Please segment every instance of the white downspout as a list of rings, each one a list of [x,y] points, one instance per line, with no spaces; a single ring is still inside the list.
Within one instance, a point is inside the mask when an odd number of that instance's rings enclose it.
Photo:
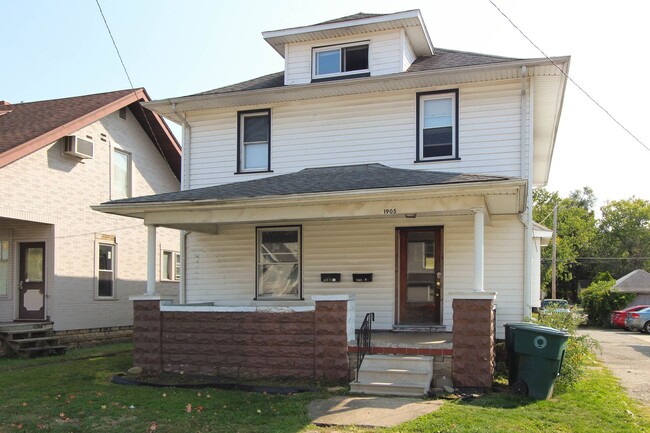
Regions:
[[[527,68],[525,65],[521,67],[521,92],[520,111],[521,121],[520,138],[521,154],[520,163],[521,177],[527,179],[526,194],[526,207],[524,213],[519,215],[519,217],[525,228],[524,244],[524,257],[523,300],[522,307],[523,317],[527,318],[531,317],[532,297],[532,251],[532,238],[533,234],[532,219],[532,168],[533,160],[532,137],[532,114],[531,106],[528,107],[529,121],[529,130],[527,136],[526,125],[526,92]],[[532,95],[529,91],[529,96],[530,104],[532,104]],[[525,162],[525,156],[527,156],[527,168]]]
[[[183,146],[182,153],[181,176],[181,190],[189,189],[190,184],[189,177],[189,167],[191,128],[191,126],[187,121],[176,109],[176,103],[169,102],[175,115],[175,116],[183,126],[182,138]],[[181,230],[180,236],[181,264],[181,276],[179,284],[179,303],[182,304],[186,303],[186,242],[189,231]]]

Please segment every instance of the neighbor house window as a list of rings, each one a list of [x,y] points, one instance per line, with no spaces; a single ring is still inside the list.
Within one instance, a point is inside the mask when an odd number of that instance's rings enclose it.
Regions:
[[[265,227],[257,229],[257,299],[301,299],[301,227]]]
[[[270,171],[271,122],[271,115],[270,110],[261,110],[263,111],[245,112],[240,112],[238,122],[239,123],[238,130],[239,143],[238,152],[238,172],[249,172]]]
[[[111,195],[111,199],[118,199],[131,197],[132,188],[131,181],[131,154],[127,152],[117,149],[113,149],[112,156]]]
[[[114,298],[115,294],[114,286],[115,278],[115,244],[98,243],[97,280],[97,292],[96,294],[98,298]]]
[[[5,240],[0,240],[0,296],[6,296],[8,293],[9,261],[9,241]]]
[[[422,161],[458,158],[458,91],[446,92],[421,93],[417,95],[418,121],[418,138],[417,160]]]
[[[180,253],[172,251],[163,251],[162,254],[161,273],[162,280],[171,281],[176,281],[180,280]]]
[[[367,43],[361,44],[356,43],[344,45],[324,47],[314,49],[312,62],[313,66],[312,73],[312,78],[316,79],[350,75],[361,74],[369,72],[369,46]]]

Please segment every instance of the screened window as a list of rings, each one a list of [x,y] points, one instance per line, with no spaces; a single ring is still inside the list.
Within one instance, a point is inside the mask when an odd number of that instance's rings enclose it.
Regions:
[[[369,63],[368,59],[369,49],[369,44],[364,44],[360,45],[351,45],[332,47],[326,47],[314,49],[313,64],[313,78],[321,78],[365,72],[369,71]]]
[[[162,279],[170,281],[176,281],[180,280],[180,253],[171,251],[163,251],[162,256],[161,270],[162,272]]]
[[[111,244],[106,244],[100,243],[98,246],[98,262],[97,264],[98,274],[97,297],[102,298],[114,298],[115,266],[115,245]]]
[[[419,95],[419,103],[418,160],[429,160],[457,158],[457,93],[441,93],[435,94]]]
[[[257,299],[300,299],[301,295],[301,227],[274,227],[272,228],[257,228]]]
[[[0,240],[0,296],[6,296],[8,293],[9,261],[9,241],[5,240]]]
[[[270,110],[242,113],[239,114],[239,172],[256,171],[270,171],[270,166],[269,162],[270,154]]]
[[[111,197],[113,199],[127,198],[131,196],[131,155],[128,153],[118,149],[113,149],[112,162],[112,174]]]

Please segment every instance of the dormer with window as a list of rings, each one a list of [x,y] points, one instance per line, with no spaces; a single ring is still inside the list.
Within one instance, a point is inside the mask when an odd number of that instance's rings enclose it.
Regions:
[[[432,56],[433,47],[419,10],[414,10],[392,14],[358,14],[309,26],[266,32],[262,33],[265,39],[285,60],[285,85],[303,84],[340,79],[347,79],[400,73],[406,71],[418,56]]]

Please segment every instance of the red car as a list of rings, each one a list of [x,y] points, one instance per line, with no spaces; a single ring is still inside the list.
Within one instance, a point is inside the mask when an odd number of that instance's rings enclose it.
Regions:
[[[625,309],[616,311],[613,312],[611,318],[611,324],[616,327],[625,328],[625,324],[624,324],[626,316],[628,312],[634,312],[650,307],[650,305],[638,305],[630,307]]]

